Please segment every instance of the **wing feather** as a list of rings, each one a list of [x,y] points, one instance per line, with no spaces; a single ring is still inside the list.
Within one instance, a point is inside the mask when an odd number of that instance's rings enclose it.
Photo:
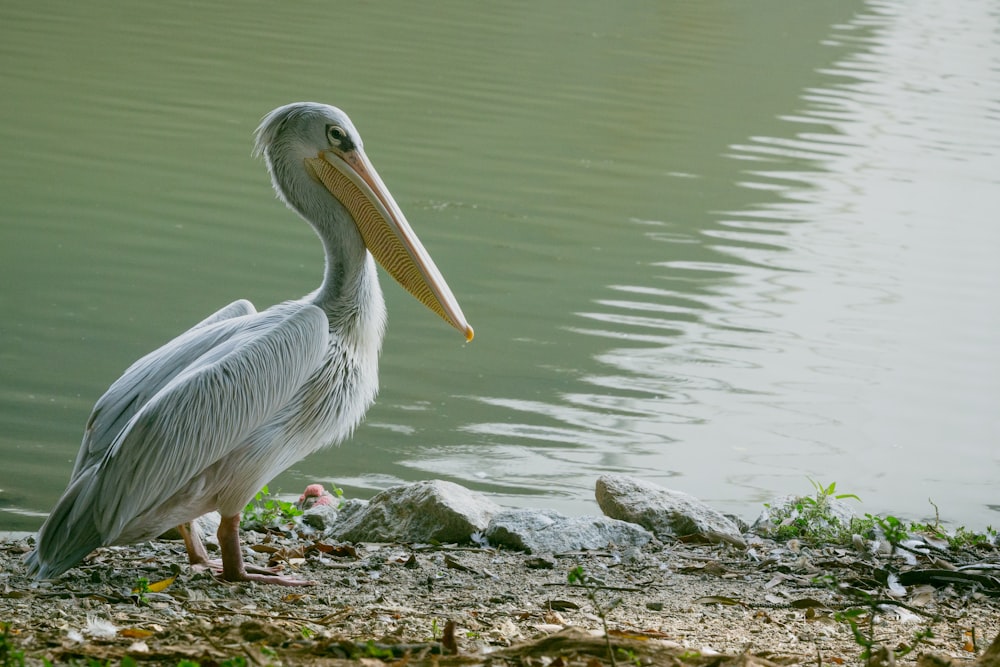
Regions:
[[[194,360],[239,330],[239,323],[232,320],[257,313],[250,301],[240,299],[230,304],[209,316],[184,333],[133,363],[109,388],[97,402],[89,418],[70,481],[76,480],[82,470],[90,467],[102,459],[115,438],[137,411],[153,396]],[[229,326],[211,327],[229,320]]]
[[[231,452],[247,435],[284,407],[307,379],[321,366],[327,346],[328,322],[324,312],[312,306],[304,306],[290,314],[282,313],[277,322],[261,314],[238,332],[209,348],[163,385],[133,416],[105,450],[97,473],[77,499],[71,515],[97,518],[97,527],[105,544],[112,543],[131,520],[168,502],[199,473]]]

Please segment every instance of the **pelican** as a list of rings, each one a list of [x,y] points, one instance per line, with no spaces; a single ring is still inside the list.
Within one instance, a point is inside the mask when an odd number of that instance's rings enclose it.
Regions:
[[[58,577],[98,547],[147,541],[176,526],[180,529],[192,567],[217,571],[224,580],[294,585],[310,583],[244,565],[238,531],[241,509],[275,475],[312,452],[347,439],[373,401],[378,389],[377,364],[387,316],[374,260],[423,303],[471,340],[474,334],[451,291],[363,150],[362,140],[351,120],[339,108],[317,103],[293,103],[267,113],[256,130],[254,155],[263,156],[277,197],[313,227],[325,249],[325,272],[321,286],[309,295],[258,312],[248,300],[236,300],[130,366],[97,402],[90,416],[68,486],[39,531],[35,549],[27,557],[28,572],[38,579]],[[215,509],[223,517],[218,529],[221,563],[210,561],[192,520]]]

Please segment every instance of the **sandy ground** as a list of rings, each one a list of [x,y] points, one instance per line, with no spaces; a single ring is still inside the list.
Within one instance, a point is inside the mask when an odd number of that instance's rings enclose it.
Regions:
[[[22,559],[31,546],[28,540],[0,542],[0,623],[9,623],[6,645],[32,664],[46,659],[58,663],[91,658],[177,665],[184,658],[203,664],[330,664],[612,665],[602,628],[605,621],[614,645],[614,664],[721,664],[718,652],[767,663],[859,664],[863,649],[839,613],[855,613],[861,633],[894,650],[917,649],[900,660],[906,663],[929,651],[967,661],[981,656],[1000,631],[1000,556],[995,545],[942,553],[900,555],[831,547],[809,547],[758,540],[745,550],[726,545],[658,544],[646,548],[541,556],[471,547],[379,544],[340,545],[317,542],[295,534],[265,535],[245,534],[247,557],[262,565],[277,564],[316,585],[294,588],[217,582],[210,573],[190,571],[180,542],[159,541],[131,547],[101,549],[57,580],[39,583],[27,579]],[[568,573],[578,566],[595,588],[569,584]],[[141,578],[148,582],[149,592],[136,593]]]

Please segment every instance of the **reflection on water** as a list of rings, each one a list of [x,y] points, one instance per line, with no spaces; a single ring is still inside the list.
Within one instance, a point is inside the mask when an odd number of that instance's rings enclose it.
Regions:
[[[804,476],[850,481],[852,488],[879,510],[930,513],[929,497],[961,517],[991,521],[987,502],[1000,462],[996,444],[1000,432],[1000,360],[990,342],[1000,322],[1000,264],[994,260],[1000,236],[990,214],[1000,203],[1000,90],[984,84],[1000,66],[994,7],[970,2],[963,12],[944,12],[931,2],[918,8],[880,2],[869,13],[836,28],[828,41],[851,45],[853,54],[825,71],[829,84],[803,92],[801,107],[783,115],[783,135],[751,137],[732,146],[727,158],[740,161],[739,187],[773,195],[747,209],[718,212],[714,227],[700,229],[697,241],[673,229],[669,222],[637,221],[632,233],[646,244],[662,242],[664,256],[684,255],[685,244],[698,243],[720,254],[712,261],[673,259],[652,262],[642,284],[608,284],[609,298],[596,298],[566,331],[600,338],[611,348],[593,355],[599,366],[578,379],[594,392],[563,391],[548,402],[482,396],[483,403],[517,413],[507,421],[474,424],[467,430],[503,442],[532,442],[532,455],[548,451],[547,461],[524,460],[519,471],[563,469],[563,476],[548,485],[582,486],[603,470],[637,471],[661,482],[683,473],[688,489],[740,511],[748,497],[765,499],[777,489],[802,489]]]
[[[6,207],[0,213],[0,450],[12,466],[0,475],[0,529],[33,529],[64,486],[87,413],[97,396],[131,361],[234,297],[249,297],[260,307],[310,291],[319,279],[320,250],[309,230],[270,199],[262,166],[249,160],[249,133],[263,112],[294,99],[319,99],[347,108],[365,136],[368,152],[452,285],[478,334],[464,347],[408,296],[386,285],[390,314],[379,401],[352,442],[317,455],[278,478],[274,485],[291,493],[319,476],[362,496],[403,480],[443,477],[489,492],[504,504],[543,504],[575,514],[591,512],[595,476],[617,470],[680,488],[744,516],[774,494],[808,490],[807,474],[863,496],[866,510],[921,516],[930,496],[948,517],[977,526],[997,521],[990,485],[1000,472],[1000,350],[997,346],[1000,235],[990,215],[1000,205],[1000,117],[998,12],[988,0],[896,2],[789,8],[784,2],[639,4],[626,11],[583,2],[566,9],[516,1],[470,10],[458,2],[439,15],[389,2],[342,9],[352,29],[331,34],[309,2],[278,19],[265,3],[250,3],[238,18],[214,8],[163,4],[114,24],[74,6],[0,9],[0,80],[12,101],[0,111],[0,174]],[[37,42],[62,45],[37,53]]]

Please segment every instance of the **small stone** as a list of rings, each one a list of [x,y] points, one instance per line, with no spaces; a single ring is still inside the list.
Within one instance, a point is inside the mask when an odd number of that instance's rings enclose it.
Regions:
[[[326,530],[334,525],[337,521],[339,517],[339,513],[337,509],[334,505],[326,503],[313,504],[301,517],[302,523],[321,532]]]
[[[556,611],[564,611],[579,610],[580,606],[575,602],[564,600],[551,600],[546,603],[546,608]]]
[[[540,556],[525,559],[525,566],[530,569],[554,569],[556,564],[554,559]]]

